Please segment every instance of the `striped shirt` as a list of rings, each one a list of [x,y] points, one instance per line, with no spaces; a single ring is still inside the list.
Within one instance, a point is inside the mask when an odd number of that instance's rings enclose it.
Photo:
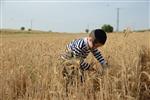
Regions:
[[[93,49],[90,49],[87,42],[87,38],[82,38],[74,40],[67,45],[67,50],[72,52],[76,57],[82,58],[80,62],[80,68],[84,70],[90,69],[89,68],[90,66],[91,65],[85,62],[84,63],[84,59],[88,56],[88,54],[91,52],[94,56],[99,62],[99,63],[103,65],[105,63],[106,63],[102,55],[98,49],[97,48]]]

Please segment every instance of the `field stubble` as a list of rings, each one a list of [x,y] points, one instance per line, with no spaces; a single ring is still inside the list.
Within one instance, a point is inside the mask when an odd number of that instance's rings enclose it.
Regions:
[[[1,50],[0,55],[1,66],[0,64],[0,100],[60,100],[64,99],[75,100],[128,100],[150,100],[150,38],[150,34],[145,32],[146,33],[133,33],[126,36],[123,34],[116,33],[116,34],[108,34],[108,40],[105,46],[100,49],[103,55],[108,62],[110,66],[105,75],[98,78],[98,88],[96,91],[94,88],[93,78],[90,72],[86,72],[86,80],[84,85],[79,85],[74,87],[70,87],[68,97],[65,96],[63,83],[63,79],[61,74],[62,66],[61,62],[59,60],[59,54],[63,52],[66,44],[73,39],[82,36],[86,36],[86,34],[70,35],[56,34],[42,34],[34,35],[30,34],[24,35],[15,34],[11,35],[1,35],[1,39],[0,46]],[[95,63],[94,69],[97,69],[100,65],[91,54],[90,54],[86,61]]]

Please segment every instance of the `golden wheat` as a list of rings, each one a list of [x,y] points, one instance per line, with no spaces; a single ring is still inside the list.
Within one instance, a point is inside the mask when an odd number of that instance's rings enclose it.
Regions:
[[[132,32],[131,34],[125,35],[122,33],[118,33],[108,34],[108,40],[105,46],[100,49],[103,55],[108,62],[110,66],[105,75],[97,78],[93,77],[93,72],[85,72],[86,78],[84,85],[77,84],[76,86],[72,87],[70,85],[69,89],[68,96],[65,95],[65,88],[63,84],[64,81],[61,74],[62,64],[58,56],[62,53],[64,49],[66,44],[73,39],[81,37],[87,34],[6,34],[8,35],[3,34],[1,35],[0,50],[1,48],[0,57],[0,100],[67,100],[65,99],[72,100],[150,100],[150,58],[149,54],[150,52],[149,46],[150,48],[150,32],[136,33]],[[87,60],[90,63],[95,63],[94,67],[96,70],[99,66],[99,64],[91,54],[90,54]]]

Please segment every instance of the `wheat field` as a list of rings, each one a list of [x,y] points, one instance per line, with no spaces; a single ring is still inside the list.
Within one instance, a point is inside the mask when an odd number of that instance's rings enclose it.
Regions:
[[[58,56],[65,50],[65,45],[73,39],[87,36],[87,34],[82,34],[50,33],[26,34],[28,33],[18,34],[6,34],[3,32],[1,32],[1,36],[0,47],[1,51],[0,54],[0,100],[150,100],[150,32],[144,32],[120,33],[112,33],[108,34],[108,39],[105,45],[101,48],[99,48],[102,53],[104,57],[108,62],[110,67],[104,75],[97,78],[98,84],[97,83],[98,89],[95,89],[95,85],[94,80],[95,78],[91,72],[86,71],[86,80],[82,85],[78,84],[75,86],[70,86],[69,89],[68,96],[65,95],[65,88],[63,84],[64,82],[61,72],[62,68],[62,64]],[[96,71],[97,67],[101,67],[94,57],[90,54],[86,60],[90,63],[95,63],[94,67]]]

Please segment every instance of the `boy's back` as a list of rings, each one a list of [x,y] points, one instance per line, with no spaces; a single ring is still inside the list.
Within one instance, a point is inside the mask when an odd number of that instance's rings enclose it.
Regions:
[[[89,64],[85,62],[84,61],[84,60],[88,55],[90,52],[94,55],[94,57],[98,60],[101,65],[107,64],[106,63],[106,62],[100,52],[97,48],[98,47],[92,47],[91,49],[90,45],[90,41],[89,37],[83,37],[85,38],[76,39],[72,41],[67,45],[66,50],[65,56],[64,54],[62,58],[66,58],[64,59],[68,58],[68,60],[71,58],[76,58],[80,60],[80,69],[84,70],[88,70],[90,68],[90,64]],[[94,43],[93,44],[94,46]]]

